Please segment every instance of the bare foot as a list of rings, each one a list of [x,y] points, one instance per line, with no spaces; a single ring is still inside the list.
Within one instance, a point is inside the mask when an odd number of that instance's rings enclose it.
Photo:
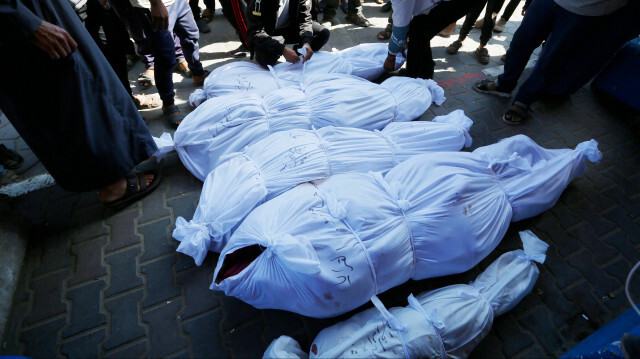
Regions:
[[[121,179],[112,184],[105,187],[101,189],[98,193],[98,199],[101,201],[106,203],[114,201],[121,198],[125,195],[127,183],[125,178],[121,178]],[[154,174],[147,174],[143,177],[145,177],[146,186],[150,185],[154,178]],[[138,184],[138,191],[140,190],[140,186]]]

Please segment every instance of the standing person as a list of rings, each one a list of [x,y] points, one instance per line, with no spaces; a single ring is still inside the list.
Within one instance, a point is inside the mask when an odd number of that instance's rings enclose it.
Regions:
[[[490,56],[486,47],[492,36],[492,31],[494,27],[497,14],[500,10],[505,0],[489,0],[480,3],[480,6],[477,6],[466,14],[464,22],[462,26],[457,40],[456,40],[447,47],[447,52],[450,54],[456,54],[462,46],[463,42],[470,32],[483,9],[484,4],[486,4],[485,16],[484,16],[481,29],[480,43],[478,47],[474,52],[478,60],[482,64],[488,64],[490,60]]]
[[[254,57],[259,64],[266,67],[275,65],[280,56],[284,56],[287,62],[294,63],[300,61],[298,50],[304,47],[300,54],[304,52],[303,62],[309,60],[313,54],[325,45],[329,38],[330,34],[329,30],[311,19],[310,8],[310,2],[306,0],[250,0],[246,11],[247,29],[247,38],[252,58]],[[293,49],[286,47],[285,44],[296,44]]]
[[[410,77],[428,79],[433,78],[435,63],[432,58],[432,53],[429,41],[447,26],[461,18],[473,8],[479,5],[483,0],[463,0],[433,1],[409,0],[400,1],[391,0],[393,11],[393,27],[389,45],[389,53],[384,63],[384,70],[391,71],[395,70],[395,60],[397,53],[401,52],[407,39],[411,40],[408,44],[408,52],[406,64],[406,75]]]
[[[189,0],[189,4],[195,21],[200,32],[205,33],[210,32],[210,28],[207,23],[211,21],[213,17],[215,10],[215,0],[204,0],[205,9],[201,16],[199,5],[200,0]]]
[[[365,18],[362,12],[362,7],[361,0],[349,0],[347,3],[347,9],[345,18],[348,22],[361,27],[366,27],[370,26],[370,22]],[[323,10],[323,16],[322,23],[327,24],[334,25],[334,21],[338,7],[340,7],[339,0],[326,0],[326,4]]]
[[[479,92],[505,97],[510,97],[533,51],[545,40],[545,45],[536,65],[528,78],[520,88],[511,107],[503,116],[503,121],[509,124],[516,125],[520,124],[528,118],[529,106],[543,95],[551,85],[564,75],[565,69],[573,64],[567,61],[574,61],[572,55],[584,49],[593,49],[592,39],[611,19],[610,15],[625,6],[628,0],[534,0],[528,10],[513,38],[508,49],[503,73],[495,80],[486,79],[475,83],[472,88]],[[590,58],[582,58],[584,62],[589,62]]]
[[[0,0],[0,50],[4,53],[21,53],[20,61],[11,60],[8,56],[0,57],[0,64],[7,66],[12,63],[12,71],[7,71],[0,82],[0,106],[20,135],[61,187],[69,191],[85,191],[99,189],[98,198],[110,207],[119,209],[144,196],[157,187],[161,174],[155,170],[140,172],[131,171],[140,163],[150,158],[157,149],[149,131],[123,86],[67,1],[27,0]],[[34,83],[43,95],[34,103]]]
[[[519,4],[521,0],[510,0],[503,12],[503,13],[497,22],[493,29],[493,31],[498,33],[503,31],[506,24]],[[526,0],[521,11],[521,15],[524,16],[532,0]]]
[[[247,5],[247,0],[220,0],[223,14],[234,28],[242,45],[228,53],[234,58],[246,57],[248,51],[247,30],[247,26],[245,21]]]
[[[157,89],[163,103],[162,110],[171,125],[177,127],[184,118],[174,101],[175,95],[172,73],[176,61],[173,31],[180,39],[184,55],[192,75],[192,82],[198,86],[202,85],[209,72],[204,70],[199,58],[199,32],[187,0],[130,0],[136,14],[140,20],[144,34],[148,36],[154,58],[154,75]]]

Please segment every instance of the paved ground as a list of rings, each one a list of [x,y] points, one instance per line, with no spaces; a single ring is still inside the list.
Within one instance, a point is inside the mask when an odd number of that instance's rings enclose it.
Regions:
[[[176,216],[192,217],[203,184],[190,175],[173,155],[166,160],[165,180],[153,194],[121,212],[111,213],[96,201],[95,193],[70,194],[54,186],[2,203],[25,218],[31,238],[0,351],[0,355],[16,354],[34,357],[221,357],[244,358],[260,357],[270,341],[284,334],[295,337],[306,350],[319,330],[353,313],[338,318],[318,320],[276,310],[258,310],[235,299],[208,290],[217,256],[211,254],[201,267],[195,267],[191,259],[174,251],[178,243],[170,237]],[[489,48],[493,61],[487,66],[480,66],[470,53],[477,45],[479,30],[474,30],[458,56],[445,55],[444,47],[454,39],[435,38],[436,80],[445,88],[447,99],[443,106],[430,108],[423,120],[461,108],[475,121],[471,131],[475,148],[522,132],[548,148],[574,147],[581,142],[595,137],[604,156],[598,164],[590,165],[586,175],[570,184],[554,208],[532,219],[513,224],[498,249],[475,269],[459,275],[408,283],[379,296],[387,306],[406,305],[406,295],[450,284],[468,282],[501,253],[520,247],[517,231],[529,228],[550,245],[546,263],[540,266],[541,275],[532,294],[505,315],[496,319],[492,330],[471,355],[475,358],[528,358],[557,357],[604,324],[630,307],[623,294],[626,275],[640,256],[640,145],[637,139],[638,121],[602,102],[587,86],[568,99],[542,101],[533,106],[532,119],[524,126],[512,127],[499,120],[510,102],[472,92],[469,82],[481,75],[480,70],[501,65],[500,58],[521,18],[515,14],[505,33],[495,35]],[[376,27],[364,29],[346,25],[340,15],[328,46],[340,49],[375,40],[375,34],[385,26],[387,16],[378,12],[379,5],[367,1],[364,12]],[[212,24],[213,32],[202,37],[202,57],[208,70],[231,60],[224,54],[240,45],[222,15],[217,13]],[[28,158],[26,175],[42,174],[42,167],[4,120],[0,140],[19,149]],[[158,109],[142,113],[156,136],[166,130]],[[177,73],[179,106],[187,110],[185,101],[194,87]],[[130,73],[132,81],[143,68],[139,63]],[[640,294],[637,283],[631,289]]]

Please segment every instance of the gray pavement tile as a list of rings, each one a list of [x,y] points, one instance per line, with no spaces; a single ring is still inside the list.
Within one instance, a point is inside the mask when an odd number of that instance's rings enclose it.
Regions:
[[[89,333],[69,341],[61,344],[61,353],[65,355],[70,359],[97,358],[101,356],[100,349],[100,343],[106,336],[106,329],[101,329],[96,331]]]
[[[598,266],[608,262],[619,254],[615,249],[609,246],[599,237],[595,235],[590,227],[587,223],[582,223],[579,225],[574,227],[567,231],[569,235],[572,239],[577,240],[588,250],[592,253],[596,255],[595,260],[595,265]],[[570,259],[568,263],[572,263]]]
[[[71,286],[93,279],[97,279],[107,274],[107,270],[103,263],[102,258],[103,248],[107,242],[106,236],[92,241],[85,242],[81,244],[72,246],[71,251],[75,256],[75,266],[72,277],[68,281],[68,285]]]
[[[70,320],[63,332],[63,338],[67,338],[99,326],[106,324],[106,316],[102,312],[101,297],[101,293],[106,285],[105,280],[98,280],[86,284],[77,288],[66,291],[66,296],[70,303]]]
[[[68,310],[67,305],[62,299],[64,290],[63,285],[64,280],[69,277],[72,269],[68,268],[63,270],[39,277],[31,280],[30,288],[33,292],[32,301],[32,306],[30,309],[29,314],[24,321],[24,325],[29,326],[64,313]]]
[[[176,274],[176,282],[182,288],[183,292],[184,305],[180,313],[180,317],[185,320],[214,309],[220,306],[219,294],[208,289],[211,282],[213,273],[213,266],[203,266],[194,268],[194,269]]]
[[[495,353],[504,353],[504,357],[510,358],[524,350],[535,344],[533,337],[527,331],[520,327],[517,320],[510,314],[506,314],[505,316],[495,318],[493,325],[498,336],[502,340],[500,341],[502,350],[500,351],[488,349],[487,355],[491,356]]]
[[[599,300],[600,296],[596,296],[593,291],[595,288],[590,283],[584,280],[576,284],[567,288],[564,292],[566,297],[581,309],[582,314],[586,316],[591,323],[589,323],[597,329],[615,317],[606,311],[606,309]]]
[[[142,320],[148,324],[149,332],[149,350],[147,354],[149,358],[159,358],[168,356],[170,354],[183,350],[187,347],[187,341],[180,333],[177,316],[177,314],[180,309],[181,305],[180,301],[172,301],[142,313]]]
[[[119,348],[104,355],[105,358],[112,358],[116,359],[125,358],[139,358],[143,357],[146,353],[148,349],[148,340],[141,340],[130,345]]]
[[[109,315],[109,332],[107,335],[107,340],[103,342],[103,347],[105,351],[113,350],[120,346],[130,343],[137,339],[147,336],[146,328],[140,324],[140,313],[139,302],[143,296],[143,291],[139,290],[104,302],[104,306]]]
[[[640,249],[636,248],[636,247],[628,234],[621,230],[617,230],[604,237],[603,240],[606,244],[614,248],[631,263],[637,261],[637,258],[640,258]],[[631,268],[626,271],[627,275]]]
[[[591,291],[596,298],[600,298],[610,292],[616,289],[620,284],[607,275],[603,268],[598,265],[595,261],[592,253],[585,250],[581,250],[574,255],[567,259],[568,264],[579,270],[583,276],[589,283],[591,287]]]
[[[142,234],[143,252],[140,258],[141,263],[152,260],[156,258],[167,254],[174,253],[177,247],[177,241],[173,240],[170,235],[169,229],[171,222],[171,218],[165,218],[138,226],[138,232]]]
[[[189,337],[191,350],[189,357],[196,358],[229,358],[230,354],[227,348],[222,345],[222,337],[219,328],[219,324],[221,320],[222,314],[221,310],[216,310],[204,314],[188,321],[183,321],[182,326],[184,333]]]
[[[562,290],[582,278],[581,274],[575,269],[567,265],[564,259],[566,257],[560,255],[551,247],[547,252],[547,257],[545,261],[545,266],[553,276],[557,287]]]
[[[517,322],[533,334],[541,344],[548,356],[549,355],[559,355],[558,349],[561,347],[561,342],[555,328],[550,319],[552,314],[544,307],[539,307]]]
[[[118,213],[105,221],[110,230],[109,242],[105,250],[108,253],[133,245],[139,244],[141,241],[140,235],[136,233],[135,226],[136,225],[135,220],[139,217],[139,212],[136,210],[131,210]]]
[[[142,309],[164,302],[181,295],[181,289],[174,285],[173,270],[173,265],[176,260],[176,254],[153,261],[140,266],[140,272],[145,276],[144,280],[145,286],[145,295],[142,302]]]
[[[141,253],[141,248],[137,246],[130,249],[110,255],[105,256],[105,261],[108,265],[110,269],[109,274],[110,283],[104,293],[105,298],[107,298],[141,286],[143,285],[143,279],[137,275],[137,258]]]
[[[490,331],[486,337],[482,339],[478,345],[474,350],[469,357],[469,359],[477,359],[490,358],[497,359],[508,358],[508,356],[503,355],[503,343],[493,331]]]
[[[240,328],[231,331],[225,334],[223,338],[225,346],[229,348],[232,354],[232,358],[261,358],[266,348],[260,340],[260,335],[263,329],[261,322],[253,322]]]
[[[241,326],[245,323],[261,318],[263,312],[235,298],[222,295],[219,297],[223,312],[223,318],[221,322],[221,331],[226,334],[235,330],[240,326]]]
[[[66,318],[60,318],[22,332],[21,339],[25,344],[24,349],[24,355],[28,357],[39,358],[53,358],[59,356],[58,352],[59,348],[57,340],[58,336],[58,332],[66,323]]]

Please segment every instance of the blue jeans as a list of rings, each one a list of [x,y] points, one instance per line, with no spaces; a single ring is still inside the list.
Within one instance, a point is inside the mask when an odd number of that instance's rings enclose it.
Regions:
[[[189,68],[194,76],[201,76],[204,72],[199,56],[199,32],[187,0],[177,0],[171,5],[167,6],[169,17],[169,25],[167,30],[153,31],[151,20],[150,11],[146,9],[136,8],[137,13],[141,20],[143,28],[145,34],[150,34],[149,38],[153,54],[155,58],[154,75],[157,89],[164,106],[173,105],[175,95],[172,74],[176,61],[176,56],[173,33],[177,35],[180,40],[184,56]]]
[[[507,53],[504,68],[504,73],[499,76],[496,84],[499,91],[512,92],[533,52],[546,39],[544,47],[533,70],[528,78],[520,88],[513,103],[525,108],[536,101],[566,68],[568,59],[572,58],[571,54],[575,53],[586,47],[592,47],[597,52],[597,44],[592,43],[591,38],[596,32],[603,31],[601,27],[606,16],[582,16],[574,14],[564,9],[551,0],[534,0],[528,9],[519,28],[514,35]]]

